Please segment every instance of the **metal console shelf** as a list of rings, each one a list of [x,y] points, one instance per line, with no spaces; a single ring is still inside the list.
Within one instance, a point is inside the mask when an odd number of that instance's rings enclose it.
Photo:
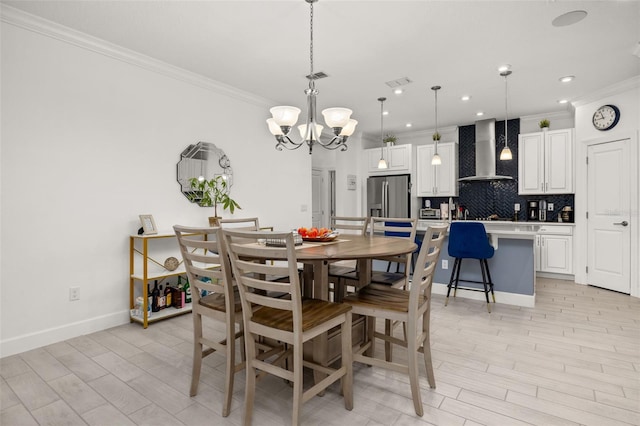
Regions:
[[[166,308],[149,316],[148,313],[148,286],[150,281],[170,277],[182,275],[186,273],[181,260],[179,267],[172,271],[167,270],[162,263],[150,256],[149,249],[149,241],[156,241],[176,238],[175,234],[169,233],[164,234],[146,235],[130,235],[130,286],[129,290],[130,302],[130,321],[141,323],[145,329],[150,323],[175,316],[191,312],[191,303],[187,304],[184,308],[178,309],[172,307]],[[142,316],[134,315],[132,312],[135,306],[135,287],[137,281],[142,285],[141,294],[143,299]],[[172,253],[178,253],[178,247],[176,242],[172,249]]]

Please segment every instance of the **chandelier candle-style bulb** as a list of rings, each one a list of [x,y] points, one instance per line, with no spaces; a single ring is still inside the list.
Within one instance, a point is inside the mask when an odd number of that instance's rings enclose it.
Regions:
[[[307,113],[306,124],[298,126],[302,140],[295,143],[289,136],[291,129],[296,123],[301,110],[291,106],[278,106],[270,109],[273,118],[267,120],[269,130],[277,139],[276,149],[281,151],[284,147],[289,150],[294,150],[305,144],[309,147],[309,151],[311,155],[313,146],[317,144],[326,149],[332,150],[339,149],[343,151],[347,150],[346,141],[354,132],[358,121],[351,119],[352,110],[340,107],[328,108],[322,111],[327,126],[331,128],[334,136],[328,141],[322,141],[320,137],[323,127],[316,122],[316,98],[319,92],[315,87],[315,81],[316,77],[313,66],[313,48],[314,44],[313,31],[314,5],[319,0],[303,0],[310,5],[310,41],[309,48],[310,68],[308,88],[304,91],[307,98]],[[315,125],[308,128],[309,124]]]

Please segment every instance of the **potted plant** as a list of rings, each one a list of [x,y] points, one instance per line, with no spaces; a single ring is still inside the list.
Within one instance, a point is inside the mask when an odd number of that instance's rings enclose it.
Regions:
[[[395,145],[397,138],[395,135],[391,134],[387,134],[383,139],[383,142],[389,146],[390,145]]]
[[[441,139],[441,135],[437,132],[435,132],[432,136],[433,140],[435,141],[439,141]]]
[[[189,181],[191,186],[194,191],[189,197],[192,201],[197,201],[200,206],[205,207],[214,207],[214,217],[209,217],[209,222],[210,226],[218,226],[220,217],[218,216],[217,207],[221,203],[223,210],[229,210],[232,215],[236,208],[241,209],[238,203],[229,196],[229,189],[226,177],[219,175],[209,180],[202,178],[190,178]]]
[[[545,130],[549,128],[550,122],[548,119],[544,119],[539,122],[539,127],[543,130]]]

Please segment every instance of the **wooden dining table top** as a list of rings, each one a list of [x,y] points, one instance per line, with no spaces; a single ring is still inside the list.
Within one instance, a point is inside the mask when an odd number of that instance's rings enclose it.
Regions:
[[[296,256],[299,261],[318,260],[325,260],[330,262],[343,260],[366,259],[398,255],[409,253],[414,251],[417,247],[414,241],[404,238],[380,236],[367,236],[345,234],[340,236],[334,240],[327,242],[304,242],[302,246],[296,248]]]

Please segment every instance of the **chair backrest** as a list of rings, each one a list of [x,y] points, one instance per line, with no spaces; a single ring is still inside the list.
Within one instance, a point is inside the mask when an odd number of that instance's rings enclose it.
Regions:
[[[241,298],[243,315],[246,328],[251,332],[252,326],[251,318],[255,309],[263,306],[292,312],[293,318],[293,332],[301,333],[302,322],[301,311],[301,291],[295,250],[294,235],[290,232],[272,232],[223,229],[225,246],[228,253]],[[264,244],[266,239],[284,241],[285,247],[271,247]],[[288,279],[275,281],[268,281],[267,276],[289,277]],[[282,297],[283,293],[287,293],[290,297]],[[274,318],[275,322],[282,318]]]
[[[433,279],[447,230],[447,225],[439,225],[437,226],[431,226],[426,230],[420,251],[416,262],[411,285],[410,292],[409,313],[415,315],[428,314],[430,305],[431,293]]]
[[[417,226],[417,218],[398,218],[376,217],[371,217],[371,222],[370,231],[372,235],[380,235],[405,238],[415,241]]]
[[[356,217],[336,216],[332,216],[330,222],[330,228],[335,231],[337,231],[342,234],[350,234],[365,235],[369,224],[370,219],[367,217]]]
[[[461,258],[486,259],[491,258],[494,254],[494,249],[490,244],[484,225],[478,222],[471,222],[457,221],[450,224],[448,251],[450,257]]]
[[[249,218],[222,218],[219,220],[220,226],[225,229],[231,228],[256,231],[260,229],[259,223],[259,219],[256,217],[251,217]]]
[[[201,227],[192,227],[177,225],[173,226],[191,288],[192,302],[193,307],[199,307],[200,298],[203,292],[214,293],[224,296],[226,312],[232,317],[235,311],[235,305],[230,263],[223,244],[221,228]]]

